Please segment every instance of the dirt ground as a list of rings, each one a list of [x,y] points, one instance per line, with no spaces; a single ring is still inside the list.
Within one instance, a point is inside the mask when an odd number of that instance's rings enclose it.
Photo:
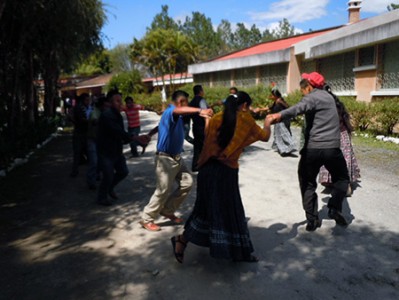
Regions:
[[[355,149],[358,155],[362,178],[352,196],[345,201],[344,213],[351,223],[346,229],[337,226],[327,216],[326,204],[329,196],[319,189],[319,204],[322,227],[313,233],[306,232],[296,173],[298,158],[282,158],[271,149],[271,141],[267,143],[258,142],[247,148],[240,161],[240,187],[256,255],[261,259],[259,263],[236,263],[210,258],[207,249],[190,244],[187,249],[183,266],[177,263],[172,253],[170,237],[181,232],[183,226],[174,226],[162,217],[157,222],[163,227],[161,232],[147,232],[138,223],[143,209],[155,188],[154,166],[155,138],[151,143],[143,157],[128,159],[130,174],[116,189],[120,198],[115,206],[105,207],[95,204],[96,192],[88,189],[85,183],[85,166],[81,166],[79,177],[69,178],[71,166],[71,136],[61,135],[33,155],[28,163],[14,170],[0,182],[0,299],[246,299],[399,299],[399,206],[397,170],[380,164],[380,160],[367,159],[378,154],[369,149]],[[146,132],[158,123],[159,116],[145,111],[142,115],[142,131]],[[188,217],[195,200],[195,187],[179,212],[184,217]],[[187,165],[191,164],[192,146],[186,143],[184,155]],[[390,155],[392,164],[399,165],[398,153],[387,151],[382,156]],[[294,129],[295,138],[299,136],[299,129]]]

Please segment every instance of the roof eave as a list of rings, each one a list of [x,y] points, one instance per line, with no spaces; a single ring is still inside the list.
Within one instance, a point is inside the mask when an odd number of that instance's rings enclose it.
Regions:
[[[194,74],[198,74],[219,71],[224,71],[234,69],[253,67],[270,64],[287,63],[290,59],[290,48],[280,50],[264,53],[242,57],[221,60],[213,61],[191,65],[188,66],[189,73]]]
[[[310,39],[295,44],[295,55],[305,54],[305,59],[316,58],[349,51],[360,47],[383,42],[398,38],[399,26],[399,9],[382,15],[358,22]]]

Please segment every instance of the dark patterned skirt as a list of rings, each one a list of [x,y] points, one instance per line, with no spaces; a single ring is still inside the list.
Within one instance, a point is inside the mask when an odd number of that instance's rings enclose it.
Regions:
[[[360,170],[355,155],[351,141],[351,137],[347,130],[342,130],[340,138],[340,147],[344,156],[346,162],[350,180],[351,184],[357,182],[360,177]],[[319,183],[326,184],[331,184],[332,182],[331,176],[327,169],[323,166],[321,166],[319,174]]]
[[[184,238],[188,241],[200,246],[209,247],[211,256],[215,258],[223,258],[227,259],[240,260],[248,258],[253,251],[253,247],[250,238],[239,189],[238,180],[238,169],[233,169],[215,160],[210,160],[199,170],[197,182],[197,197],[193,211],[190,216],[185,225]]]

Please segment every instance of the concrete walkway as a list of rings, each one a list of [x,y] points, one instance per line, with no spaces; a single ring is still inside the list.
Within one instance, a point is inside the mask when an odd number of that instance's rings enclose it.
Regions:
[[[325,204],[329,196],[320,192],[319,205],[323,220],[322,227],[313,233],[306,232],[296,173],[298,158],[282,158],[270,149],[272,143],[256,143],[246,149],[240,161],[240,185],[253,243],[260,262],[255,264],[213,260],[206,249],[190,244],[187,249],[184,264],[180,265],[174,259],[169,237],[181,232],[183,226],[174,226],[162,217],[157,221],[163,228],[161,232],[147,232],[138,223],[143,208],[154,191],[154,155],[156,139],[152,141],[143,157],[128,160],[130,175],[116,188],[120,199],[114,207],[102,207],[95,203],[96,192],[88,190],[85,181],[85,166],[81,167],[79,176],[75,179],[69,178],[71,162],[71,137],[62,135],[35,153],[29,163],[16,169],[0,183],[0,299],[241,299],[399,299],[399,226],[398,177],[386,172],[383,167],[377,169],[368,167],[366,162],[360,161],[362,180],[354,195],[345,202],[344,213],[352,223],[345,229],[335,226],[335,222],[328,219]],[[142,115],[142,131],[146,132],[158,123],[159,116],[145,111]],[[195,187],[179,212],[187,218],[195,201]],[[186,143],[184,156],[187,164],[191,164],[192,146]],[[298,137],[296,128],[293,133]]]

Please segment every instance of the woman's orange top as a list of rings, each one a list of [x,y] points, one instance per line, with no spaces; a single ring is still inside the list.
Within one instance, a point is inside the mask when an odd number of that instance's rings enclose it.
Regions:
[[[244,148],[257,141],[266,139],[267,135],[265,131],[261,127],[257,125],[253,117],[248,112],[240,111],[237,114],[237,121],[235,131],[233,137],[228,145],[224,150],[220,148],[217,142],[217,136],[223,120],[223,112],[218,113],[211,118],[205,133],[205,139],[203,148],[198,162],[198,166],[202,166],[210,159],[217,159],[222,163],[232,168],[239,168],[238,160]]]

